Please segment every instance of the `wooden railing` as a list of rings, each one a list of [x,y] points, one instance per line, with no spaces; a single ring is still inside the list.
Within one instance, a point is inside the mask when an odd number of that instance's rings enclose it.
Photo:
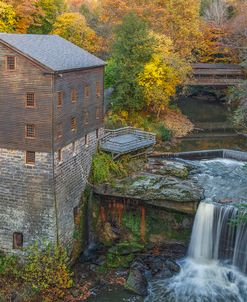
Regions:
[[[143,139],[147,139],[149,140],[156,141],[156,134],[154,133],[143,131],[139,129],[132,127],[124,127],[122,128],[115,129],[113,130],[109,129],[105,129],[105,133],[104,137],[100,140],[100,143],[102,143],[106,142],[110,138],[119,136],[123,135],[132,134],[137,136]]]

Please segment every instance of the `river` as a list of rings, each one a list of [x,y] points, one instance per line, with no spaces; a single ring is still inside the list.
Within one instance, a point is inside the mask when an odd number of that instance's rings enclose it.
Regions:
[[[232,125],[231,120],[231,115],[225,103],[215,100],[203,98],[187,98],[179,100],[177,103],[183,114],[184,114],[194,123],[195,127],[193,133],[184,138],[178,140],[176,145],[168,151],[177,152],[199,150],[222,149],[232,149],[236,150],[247,151],[247,139],[244,137],[237,134]]]

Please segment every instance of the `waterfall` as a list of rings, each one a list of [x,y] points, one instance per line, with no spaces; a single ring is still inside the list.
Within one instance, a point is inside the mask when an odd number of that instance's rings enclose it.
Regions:
[[[243,163],[230,160],[215,159],[217,160],[197,161],[192,161],[193,164],[199,168],[199,172],[194,175],[195,179],[204,187],[205,200],[199,204],[194,223],[188,253],[188,257],[181,261],[181,270],[179,274],[171,278],[157,279],[152,280],[149,284],[149,294],[145,301],[146,302],[247,302],[247,222],[234,223],[238,217],[239,211],[233,204],[234,202],[238,203],[246,201],[247,193],[247,170]],[[233,202],[232,204],[221,204],[225,201],[229,200]]]
[[[230,302],[247,302],[247,279],[245,275],[240,272],[247,273],[247,247],[246,243],[247,235],[247,224],[234,224],[230,222],[238,217],[238,209],[232,206],[227,206],[211,203],[202,202],[199,206],[195,219],[187,258],[181,264],[181,272],[177,275],[169,279],[153,280],[149,285],[149,295],[144,302]]]
[[[213,258],[213,239],[212,241],[213,228],[214,206],[211,204],[201,203],[198,209],[193,228],[190,246],[189,249],[189,256],[193,258],[198,261],[206,261]]]
[[[238,209],[232,206],[226,206],[210,203],[200,203],[196,216],[193,228],[189,249],[188,256],[197,261],[202,263],[211,260],[227,261],[237,267],[242,272],[247,273],[247,246],[246,242],[247,236],[247,223],[234,224],[233,221],[237,219]]]

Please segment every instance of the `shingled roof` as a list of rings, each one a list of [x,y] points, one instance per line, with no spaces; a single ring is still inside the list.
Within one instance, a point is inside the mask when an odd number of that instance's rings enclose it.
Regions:
[[[56,35],[44,35],[22,34],[12,34],[0,33],[0,42],[2,41],[19,51],[25,55],[37,61],[43,65],[56,72],[77,69],[96,67],[105,65],[105,62],[70,42]]]

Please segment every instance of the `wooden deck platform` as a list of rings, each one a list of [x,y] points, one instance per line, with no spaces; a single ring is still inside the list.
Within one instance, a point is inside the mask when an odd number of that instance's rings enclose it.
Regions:
[[[99,145],[100,149],[107,152],[111,153],[113,158],[115,159],[121,155],[129,153],[140,150],[144,150],[156,144],[156,135],[153,133],[142,131],[138,129],[131,127],[120,128],[120,129],[113,130],[105,129],[105,136],[100,140]]]

